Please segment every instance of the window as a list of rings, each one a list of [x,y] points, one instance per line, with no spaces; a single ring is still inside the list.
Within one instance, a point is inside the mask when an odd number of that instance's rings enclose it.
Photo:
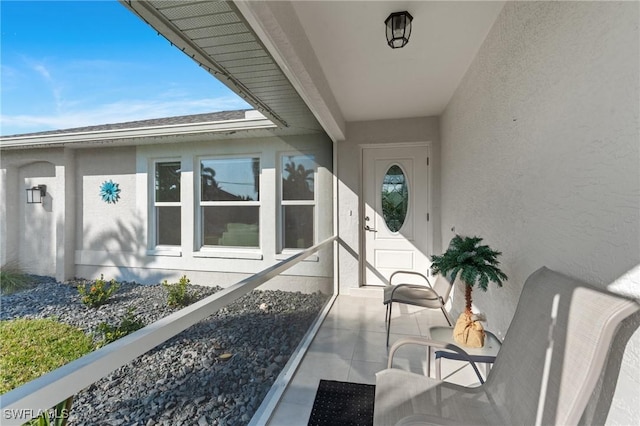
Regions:
[[[283,155],[281,161],[282,191],[281,207],[282,225],[282,236],[283,248],[307,248],[312,246],[314,242],[315,181],[315,157],[311,155]]]
[[[179,161],[172,161],[170,162],[156,162],[155,168],[154,206],[155,210],[155,239],[156,245],[179,246],[181,243],[181,221],[180,192],[181,166]]]
[[[200,161],[200,198],[201,220],[201,240],[203,246],[252,247],[259,247],[260,235],[259,230],[260,204],[259,200],[260,184],[260,158],[232,158],[204,159]]]
[[[409,201],[409,194],[407,180],[403,171],[399,165],[393,164],[387,171],[383,179],[381,194],[382,210],[384,221],[388,229],[393,233],[398,232],[402,227],[407,217]]]

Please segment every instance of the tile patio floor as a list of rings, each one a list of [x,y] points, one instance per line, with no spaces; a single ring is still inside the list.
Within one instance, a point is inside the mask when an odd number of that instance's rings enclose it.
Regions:
[[[317,334],[302,362],[285,392],[268,424],[272,426],[293,426],[306,425],[311,412],[316,392],[320,379],[375,384],[375,373],[386,368],[387,356],[385,325],[385,309],[382,303],[382,294],[375,292],[364,293],[370,297],[356,295],[339,295]],[[447,325],[442,312],[395,304],[392,322],[390,344],[402,337],[419,335],[428,336],[429,326]],[[426,374],[426,351],[424,347],[402,347],[396,354],[394,364],[404,369],[422,374]],[[444,380],[468,386],[479,382],[469,366],[457,361],[442,360],[442,376]],[[433,365],[431,375],[435,377]]]

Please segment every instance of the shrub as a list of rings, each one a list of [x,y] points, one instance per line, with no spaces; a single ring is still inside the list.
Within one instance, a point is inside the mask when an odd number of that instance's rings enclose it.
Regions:
[[[0,393],[4,393],[68,363],[93,350],[92,339],[77,328],[49,319],[17,319],[6,321],[0,321],[0,374]]]
[[[31,278],[22,271],[17,263],[12,262],[4,264],[0,268],[0,293],[5,294],[11,294],[31,287],[32,283]]]
[[[179,283],[175,283],[169,284],[166,279],[162,284],[167,291],[167,304],[170,306],[186,306],[190,304],[194,299],[194,295],[187,291],[187,286],[190,282],[186,275],[185,275],[180,278]]]
[[[127,335],[144,327],[145,326],[144,322],[139,319],[135,316],[133,308],[129,308],[126,315],[123,318],[118,326],[113,326],[105,322],[98,324],[97,329],[98,333],[102,335],[102,339],[98,342],[98,347],[101,347],[117,340]]]
[[[84,304],[91,307],[98,307],[106,303],[111,296],[113,294],[118,290],[119,286],[113,278],[108,285],[101,273],[100,279],[96,279],[94,283],[90,285],[88,290],[85,284],[78,286],[78,291]]]

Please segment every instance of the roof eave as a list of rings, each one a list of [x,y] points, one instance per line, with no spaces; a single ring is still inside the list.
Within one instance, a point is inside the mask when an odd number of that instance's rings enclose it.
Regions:
[[[258,118],[254,119],[232,120],[186,124],[181,124],[134,128],[93,131],[40,135],[6,137],[0,138],[0,148],[32,148],[46,146],[85,143],[89,141],[108,141],[168,136],[189,135],[208,133],[220,133],[262,129],[273,129],[278,127],[272,121],[266,118]]]

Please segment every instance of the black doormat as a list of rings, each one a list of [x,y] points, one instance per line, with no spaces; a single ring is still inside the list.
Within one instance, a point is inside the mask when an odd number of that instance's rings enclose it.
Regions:
[[[371,426],[373,422],[375,391],[374,385],[343,382],[337,381],[321,380],[316,395],[308,424],[310,426]]]

